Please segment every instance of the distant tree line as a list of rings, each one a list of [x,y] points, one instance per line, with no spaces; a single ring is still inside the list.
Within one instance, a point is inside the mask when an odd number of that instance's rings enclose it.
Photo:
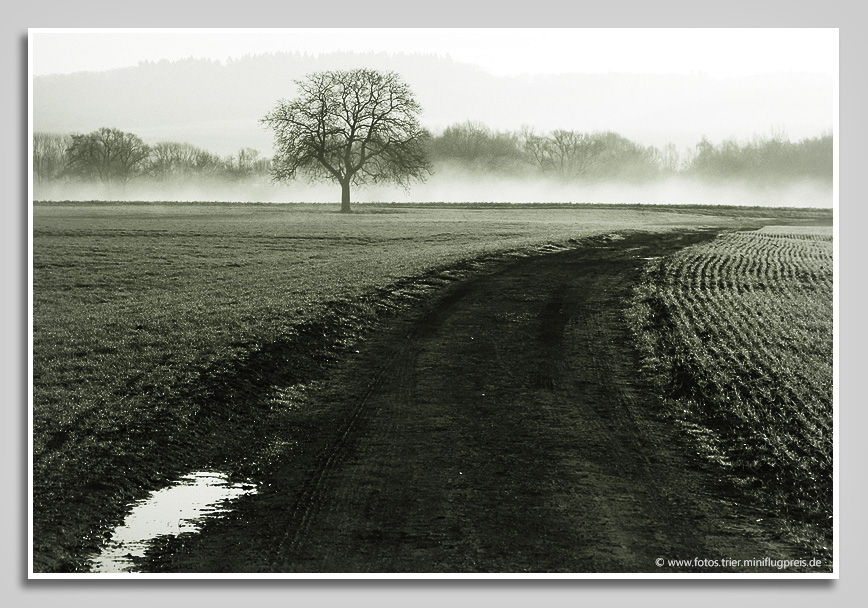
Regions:
[[[237,179],[269,175],[269,159],[260,157],[258,150],[243,147],[236,154],[222,157],[187,143],[165,142],[147,146],[137,135],[112,128],[101,128],[86,134],[67,134],[33,133],[33,166],[34,178],[37,182],[64,179],[76,179],[123,184],[137,178],[168,179],[198,176]]]
[[[727,140],[715,145],[704,138],[696,145],[681,152],[671,143],[661,148],[641,145],[613,132],[584,132],[560,129],[542,133],[526,127],[518,131],[494,131],[482,123],[468,121],[450,126],[426,139],[427,154],[435,169],[458,168],[471,172],[529,177],[540,176],[566,181],[645,181],[674,175],[691,176],[714,180],[742,180],[758,182],[789,181],[801,178],[812,178],[832,182],[833,141],[830,133],[792,143],[780,133],[743,142]],[[35,181],[74,179],[120,183],[144,177],[158,180],[195,177],[220,178],[236,180],[269,177],[271,161],[252,148],[242,148],[236,154],[222,157],[187,143],[165,142],[147,145],[137,135],[110,128],[102,128],[87,134],[54,134],[35,132],[33,138],[33,166]]]
[[[430,139],[430,154],[435,166],[445,164],[456,165],[472,171],[519,174],[541,174],[564,180],[614,180],[643,181],[676,174],[715,179],[738,179],[756,181],[790,180],[805,177],[831,181],[833,144],[831,133],[792,143],[780,133],[765,137],[758,136],[745,143],[729,139],[715,146],[704,137],[698,145],[680,152],[671,142],[662,148],[640,145],[614,132],[583,132],[559,129],[544,134],[527,127],[518,132],[495,131],[480,123],[467,122],[450,126]]]
[[[690,173],[721,180],[736,176],[752,180],[778,179],[783,180],[805,177],[815,178],[831,182],[833,177],[833,141],[831,133],[812,138],[807,138],[797,142],[791,142],[781,135],[776,135],[766,138],[755,138],[750,142],[743,144],[730,140],[715,145],[704,138],[696,147],[687,169]]]

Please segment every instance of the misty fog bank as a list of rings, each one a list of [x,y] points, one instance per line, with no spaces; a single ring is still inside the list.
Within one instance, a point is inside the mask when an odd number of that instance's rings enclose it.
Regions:
[[[393,185],[372,185],[352,188],[352,202],[460,202],[647,204],[691,204],[831,208],[833,203],[832,185],[826,180],[803,180],[761,184],[730,180],[714,182],[686,176],[676,176],[641,182],[565,182],[541,178],[510,178],[496,175],[472,174],[456,170],[435,172],[426,182],[413,185],[408,192]],[[266,179],[246,181],[192,179],[159,181],[140,178],[123,185],[68,180],[34,183],[33,197],[34,201],[145,201],[178,202],[207,201],[280,203],[289,202],[340,203],[340,189],[337,184],[319,183],[313,184],[303,181],[275,184]]]

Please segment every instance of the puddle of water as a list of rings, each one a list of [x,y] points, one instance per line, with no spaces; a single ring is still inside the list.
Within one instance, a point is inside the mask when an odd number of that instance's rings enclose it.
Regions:
[[[161,535],[178,535],[183,532],[194,532],[199,529],[199,519],[216,516],[228,511],[225,501],[255,492],[253,486],[246,484],[230,484],[224,473],[201,471],[182,476],[174,485],[154,492],[146,499],[136,502],[122,525],[116,528],[100,554],[91,560],[91,572],[114,573],[131,572],[134,556],[143,557],[149,541]]]

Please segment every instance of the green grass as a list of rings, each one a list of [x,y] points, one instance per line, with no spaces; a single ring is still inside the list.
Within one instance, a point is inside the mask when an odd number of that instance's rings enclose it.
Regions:
[[[475,259],[623,230],[678,230],[703,225],[730,226],[759,225],[778,214],[790,221],[809,221],[816,215],[829,218],[829,212],[762,210],[762,214],[738,209],[573,206],[549,207],[363,205],[349,217],[323,205],[39,203],[34,206],[33,300],[33,413],[34,547],[36,571],[79,569],[82,556],[121,515],[125,504],[185,468],[213,463],[238,446],[220,441],[253,442],[269,415],[275,391],[315,379],[319,369],[340,357],[343,349],[409,296],[419,297],[452,275],[435,276],[440,269],[469,269]]]
[[[682,428],[700,454],[730,486],[737,500],[755,506],[780,525],[782,530],[820,555],[831,556],[833,435],[832,430],[832,227],[770,226],[758,231],[724,234],[711,243],[695,246],[650,264],[644,283],[640,286],[630,312],[644,356],[644,367],[663,397],[664,413]]]
[[[327,302],[354,297],[403,278],[488,253],[630,227],[647,220],[649,227],[692,222],[665,213],[522,211],[500,214],[476,210],[436,211],[416,210],[387,214],[357,214],[349,218],[316,208],[170,205],[36,205],[34,216],[34,382],[37,426],[63,423],[101,402],[114,401],[119,392],[138,391],[144,386],[169,388],[187,380],[200,369],[290,331],[292,327],[319,314]]]

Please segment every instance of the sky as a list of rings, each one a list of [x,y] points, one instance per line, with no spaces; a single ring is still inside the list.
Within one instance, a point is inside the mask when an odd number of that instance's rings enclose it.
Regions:
[[[32,30],[31,71],[34,76],[82,71],[98,71],[137,65],[140,61],[173,60],[191,57],[221,60],[278,51],[318,54],[340,51],[420,52],[447,55],[457,61],[475,64],[497,76],[556,73],[625,73],[706,74],[717,78],[776,72],[808,72],[836,76],[838,65],[838,29],[820,29],[494,29],[323,29],[237,30]]]

